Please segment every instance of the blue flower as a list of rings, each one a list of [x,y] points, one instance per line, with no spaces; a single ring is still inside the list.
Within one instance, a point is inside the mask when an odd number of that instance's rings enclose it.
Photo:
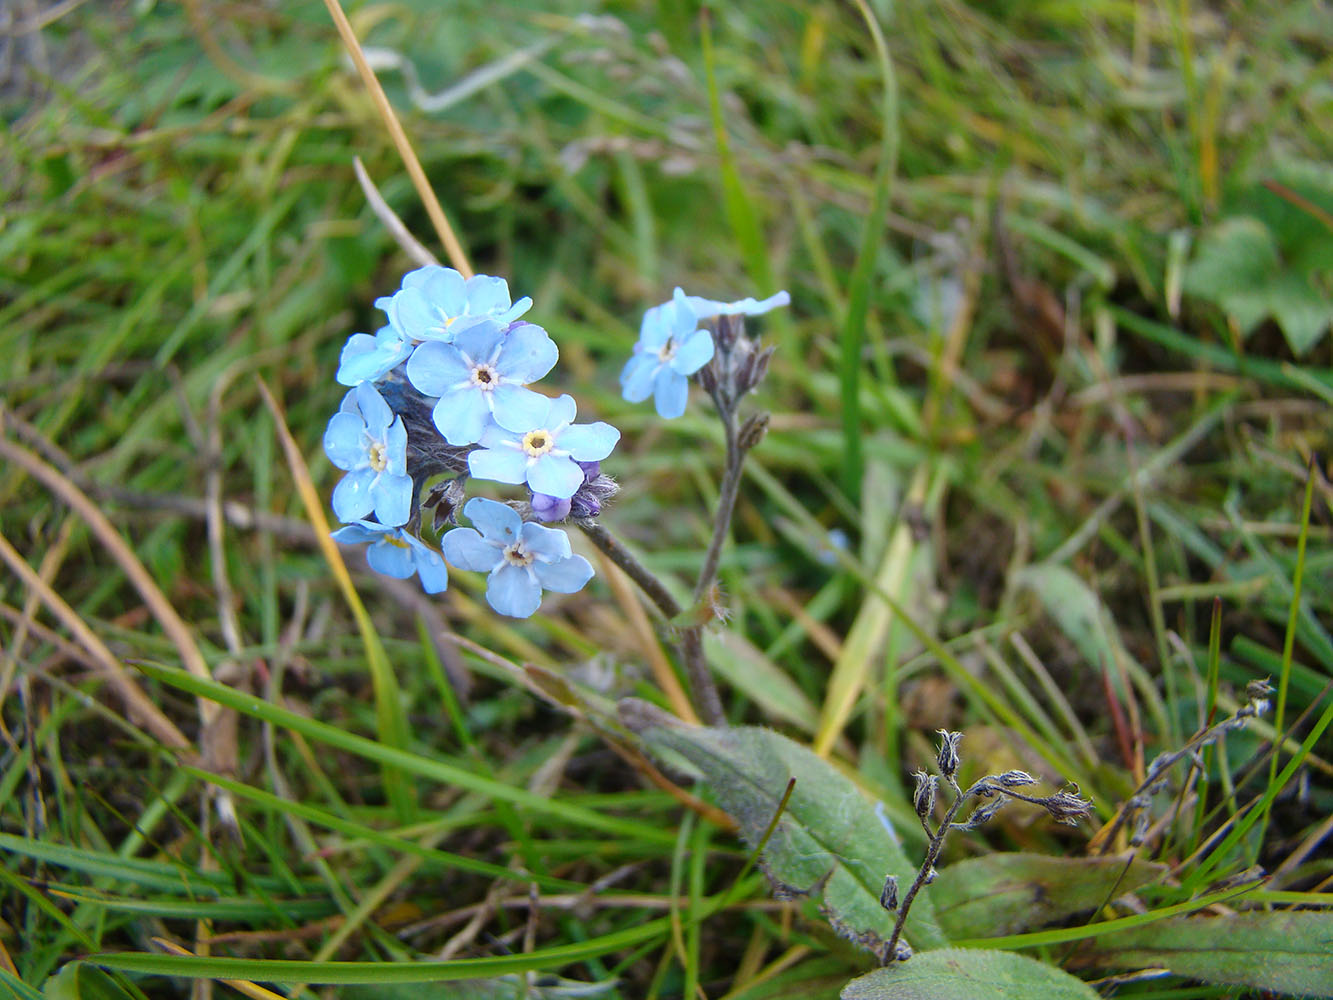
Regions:
[[[732,302],[723,302],[686,295],[677,287],[672,301],[652,308],[645,313],[638,342],[620,377],[624,399],[639,403],[652,395],[658,414],[667,420],[683,415],[688,398],[688,379],[712,359],[715,346],[711,334],[699,325],[701,321],[724,315],[759,315],[789,303],[791,297],[784,290],[762,301],[749,298]]]
[[[658,414],[668,420],[684,414],[688,397],[688,378],[710,361],[714,353],[714,342],[708,330],[699,327],[698,319],[682,290],[677,287],[672,301],[649,309],[643,319],[638,342],[620,377],[624,398],[631,402],[642,402],[652,394]]]
[[[453,528],[442,540],[445,557],[455,567],[488,574],[487,600],[495,611],[512,617],[527,618],[539,608],[543,589],[561,593],[574,593],[581,589],[593,575],[593,569],[586,559],[572,553],[568,536],[562,531],[523,521],[513,509],[504,504],[482,498],[472,498],[463,509],[476,528]]]
[[[330,420],[324,436],[324,448],[331,462],[348,473],[335,488],[332,502],[335,513],[344,522],[358,521],[373,512],[381,524],[391,526],[405,524],[411,514],[412,480],[406,473],[407,432],[403,424],[370,382],[363,382],[345,396],[339,412]]]
[[[503,328],[531,309],[532,301],[526,297],[511,305],[507,282],[502,278],[479,274],[465,280],[458,271],[431,264],[404,275],[401,289],[388,300],[387,308],[392,324],[408,339],[418,341],[428,340],[450,342],[465,329],[480,322],[493,321]]]
[[[426,342],[417,347],[407,364],[407,377],[419,392],[440,398],[433,411],[435,425],[451,446],[462,446],[479,441],[493,414],[501,411],[511,420],[531,426],[545,414],[549,400],[524,386],[545,376],[555,364],[559,355],[555,344],[541,327],[526,323],[515,324],[506,331],[491,321],[469,327],[456,335],[452,343]]]
[[[576,403],[570,395],[565,395],[553,400],[541,397],[545,404],[535,420],[521,420],[507,411],[496,410],[493,423],[481,434],[480,448],[468,454],[469,470],[474,477],[510,484],[526,483],[534,493],[542,493],[558,499],[571,498],[584,481],[585,473],[578,463],[600,461],[608,456],[619,439],[620,431],[605,422],[577,426],[572,423],[576,414]]]
[[[382,328],[373,336],[358,333],[351,336],[342,350],[336,381],[344,386],[356,386],[362,383],[379,381],[390,371],[406,359],[411,351],[411,345],[395,327],[390,325]]]
[[[417,573],[425,592],[432,594],[446,590],[448,583],[447,566],[440,554],[400,527],[393,527],[365,520],[359,520],[332,533],[332,538],[344,544],[370,544],[366,560],[375,571],[394,578],[406,579]]]

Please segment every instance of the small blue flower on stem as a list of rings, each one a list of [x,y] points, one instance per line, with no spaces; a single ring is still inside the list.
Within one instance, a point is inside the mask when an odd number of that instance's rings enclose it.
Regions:
[[[624,398],[631,402],[642,402],[652,394],[658,414],[668,420],[684,414],[688,397],[688,378],[710,361],[714,353],[714,343],[709,331],[699,327],[698,319],[682,290],[677,287],[672,301],[649,309],[642,320],[639,340],[620,377]]]
[[[476,528],[457,528],[448,532],[442,540],[445,557],[455,567],[488,574],[487,600],[495,611],[512,617],[527,618],[539,608],[543,589],[561,593],[574,593],[581,589],[593,575],[593,569],[586,559],[572,553],[568,537],[563,531],[523,521],[513,509],[504,504],[482,498],[472,498],[463,509]]]
[[[400,527],[393,527],[366,520],[359,520],[332,533],[332,539],[345,544],[368,544],[367,561],[374,570],[384,575],[406,580],[416,572],[426,593],[433,594],[446,590],[448,583],[447,566],[440,554]]]
[[[532,423],[544,415],[550,400],[524,386],[545,376],[558,360],[558,350],[544,329],[533,324],[519,323],[506,330],[490,321],[462,330],[451,343],[429,342],[419,345],[406,365],[407,377],[419,392],[440,398],[432,413],[435,425],[451,446],[462,446],[479,441],[493,414],[502,411],[512,421]]]
[[[356,386],[364,382],[374,382],[381,379],[406,359],[411,351],[411,345],[395,327],[391,325],[382,328],[373,336],[358,333],[350,336],[341,353],[340,364],[335,381],[346,386]]]
[[[479,448],[468,455],[469,469],[473,477],[511,484],[527,483],[531,490],[558,499],[570,499],[584,482],[585,473],[578,463],[599,461],[607,457],[620,439],[620,431],[605,422],[573,426],[577,406],[572,396],[564,395],[554,400],[543,398],[546,405],[535,420],[515,419],[515,415],[497,409],[492,423],[482,434]]]
[[[420,341],[429,340],[450,342],[465,329],[480,322],[493,321],[504,327],[531,309],[532,301],[526,297],[511,305],[507,282],[503,278],[487,275],[476,275],[466,279],[456,270],[434,264],[411,271],[403,279],[401,289],[386,303],[392,324],[407,338]]]
[[[406,473],[407,433],[401,418],[396,417],[374,386],[363,382],[345,396],[339,412],[331,418],[324,436],[324,448],[331,462],[348,473],[335,488],[332,501],[334,512],[344,522],[358,521],[373,512],[381,524],[391,526],[403,525],[410,517],[413,492],[412,480]]]

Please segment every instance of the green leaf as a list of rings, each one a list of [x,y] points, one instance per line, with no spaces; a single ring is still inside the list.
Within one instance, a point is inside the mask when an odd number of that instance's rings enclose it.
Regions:
[[[1228,312],[1246,335],[1270,315],[1278,322],[1292,350],[1300,357],[1318,342],[1333,319],[1333,299],[1319,287],[1318,272],[1289,261],[1280,253],[1278,243],[1270,229],[1261,220],[1245,216],[1226,219],[1207,232],[1201,241],[1198,252],[1184,274],[1184,290],[1212,302]]]
[[[77,962],[71,962],[63,967],[57,974],[46,980],[43,986],[43,995],[50,1000],[132,1000],[132,995],[119,986],[108,974],[99,969]]]
[[[1307,996],[1333,997],[1333,913],[1305,911],[1250,912],[1225,917],[1187,917],[1160,921],[1140,929],[1104,937],[1091,956],[1100,964],[1118,967],[1162,966],[1181,976],[1212,982]]]
[[[1038,997],[1044,1000],[1099,1000],[1099,995],[1085,983],[1059,969],[1028,957],[1008,952],[981,950],[943,949],[925,953],[870,973],[850,982],[841,993],[841,1000],[1030,1000]]]
[[[800,893],[822,890],[824,914],[837,932],[882,957],[895,919],[879,905],[886,875],[894,874],[904,888],[913,881],[917,868],[907,859],[872,802],[852,781],[807,749],[777,733],[753,726],[722,729],[689,726],[640,700],[621,701],[622,720],[643,739],[649,750],[669,759],[682,758],[702,775],[720,805],[736,819],[747,842],[756,846],[772,821],[790,778],[796,778],[793,793],[763,852],[764,870],[779,888]],[[946,942],[935,918],[929,894],[921,894],[912,909],[904,934],[915,949],[942,947]]]
[[[791,678],[742,635],[726,630],[709,630],[704,633],[704,643],[708,661],[727,682],[753,700],[773,719],[791,723],[808,732],[813,732],[818,722],[818,710]]]
[[[1082,911],[1095,909],[1106,902],[1110,893],[1118,896],[1157,880],[1167,867],[1137,859],[1127,865],[1124,857],[1092,858],[1066,858],[1023,853],[1000,853],[969,859],[940,869],[930,891],[941,926],[951,940],[996,936],[1041,927]]]

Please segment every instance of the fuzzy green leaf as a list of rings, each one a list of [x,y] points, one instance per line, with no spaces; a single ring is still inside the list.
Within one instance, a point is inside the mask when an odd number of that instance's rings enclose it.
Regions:
[[[1167,866],[1134,859],[1127,867],[1126,858],[1065,858],[1023,853],[999,853],[970,859],[942,868],[930,890],[940,924],[951,940],[1003,935],[1038,928],[1081,911],[1094,909],[1106,902],[1109,894],[1122,895],[1158,879]]]
[[[703,776],[720,805],[736,819],[747,842],[756,845],[770,824],[791,777],[797,781],[787,807],[764,850],[763,863],[769,878],[783,890],[801,893],[822,888],[823,912],[837,932],[882,957],[896,917],[881,907],[879,897],[887,874],[894,874],[905,889],[917,873],[878,814],[875,805],[852,781],[807,749],[777,733],[753,726],[722,729],[688,726],[645,703],[628,698],[621,703],[622,720],[643,738],[649,750],[668,758],[683,758]],[[946,940],[936,921],[929,893],[917,896],[904,935],[917,950],[943,946]]]
[[[1301,267],[1283,257],[1273,233],[1263,222],[1250,216],[1225,219],[1203,237],[1197,255],[1185,273],[1184,287],[1188,292],[1215,303],[1232,316],[1246,335],[1270,315],[1278,322],[1292,350],[1300,357],[1318,342],[1333,319],[1333,300],[1319,284],[1318,273]]]
[[[1333,997],[1333,913],[1304,911],[1250,912],[1225,917],[1187,917],[1158,921],[1143,928],[1102,938],[1092,957],[1100,964],[1117,967],[1162,966],[1176,974],[1215,983],[1242,985],[1263,990],[1309,996]]]
[[[1097,1000],[1098,994],[1084,982],[1054,967],[1025,956],[1002,951],[955,949],[943,949],[925,953],[870,973],[850,982],[841,993],[842,1000],[1030,1000],[1036,996],[1046,1000]]]

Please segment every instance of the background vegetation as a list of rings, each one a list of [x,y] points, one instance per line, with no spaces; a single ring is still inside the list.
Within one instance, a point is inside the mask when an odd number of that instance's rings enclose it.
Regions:
[[[1019,813],[949,842],[946,863],[1015,850],[1077,857],[1144,775],[1145,762],[1238,707],[1246,681],[1274,678],[1273,712],[1210,750],[1191,789],[1159,799],[1145,857],[1172,866],[1139,900],[1154,915],[1257,863],[1275,876],[1235,907],[1326,904],[1333,791],[1327,684],[1333,669],[1333,495],[1327,482],[1333,390],[1333,52],[1324,2],[1020,3],[905,0],[874,3],[892,73],[854,5],[798,3],[605,3],[354,3],[349,13],[477,270],[506,276],[562,348],[557,387],[625,434],[607,467],[623,490],[603,519],[685,596],[707,540],[722,445],[706,402],[670,424],[620,400],[616,380],[643,311],[679,286],[718,299],[790,289],[794,306],[762,324],[777,356],[753,407],[773,411],[769,436],[752,456],[721,580],[730,617],[709,639],[731,722],[771,726],[833,758],[921,856],[906,771],[931,759],[935,729],[961,730],[972,776],[1015,767],[1078,780],[1097,818],[1074,832]],[[346,335],[379,327],[372,305],[411,265],[368,207],[351,169],[356,155],[414,234],[437,249],[429,222],[320,2],[12,4],[3,28],[0,169],[1,636],[0,975],[17,996],[183,995],[225,978],[330,982],[332,960],[376,963],[311,992],[386,998],[409,958],[466,959],[448,996],[831,997],[874,961],[744,868],[747,850],[716,813],[690,811],[586,718],[630,694],[668,707],[651,667],[675,661],[670,631],[613,569],[529,621],[499,620],[465,573],[437,600],[371,574],[349,551],[355,593],[340,588],[261,387],[271,389],[321,498],[336,481],[319,441],[343,391],[332,379]],[[1021,945],[1087,980],[1154,961],[1056,932]],[[1248,985],[1207,967],[1187,977],[1116,985],[1122,997],[1239,995]],[[67,962],[96,953],[157,952],[108,978]],[[309,964],[225,967],[162,956],[156,941],[215,956]],[[1079,928],[1129,912],[1096,905],[1056,923]],[[1233,832],[1212,855],[1195,851],[1214,831]]]

